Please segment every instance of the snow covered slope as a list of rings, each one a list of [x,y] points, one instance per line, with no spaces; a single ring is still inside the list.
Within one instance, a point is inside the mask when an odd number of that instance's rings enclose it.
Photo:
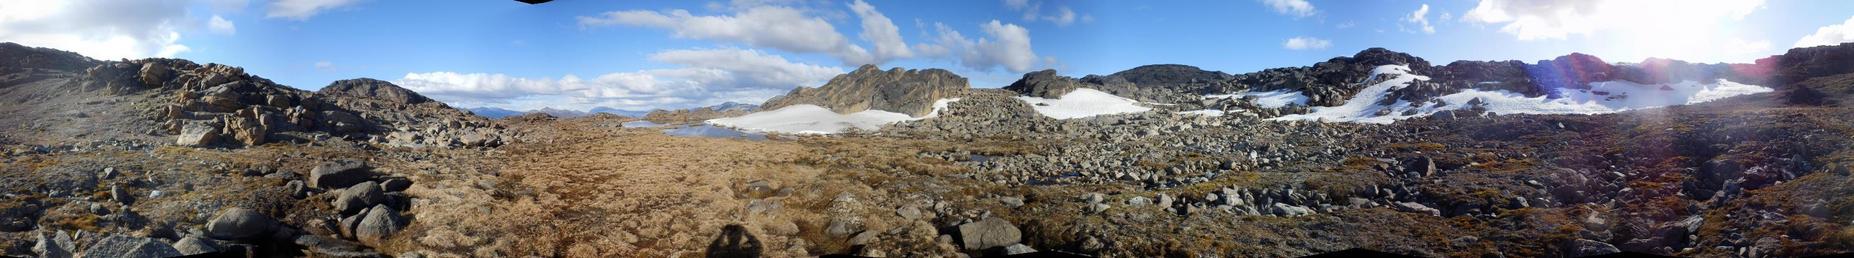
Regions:
[[[933,105],[933,110],[927,115],[920,117],[913,117],[900,113],[872,109],[848,114],[840,114],[817,105],[803,104],[787,106],[774,110],[758,112],[741,116],[707,120],[706,123],[751,132],[769,132],[799,134],[826,134],[839,133],[851,127],[866,130],[875,130],[885,125],[896,122],[917,120],[935,117],[952,102],[960,100],[957,98],[937,100]]]
[[[1066,119],[1088,117],[1102,115],[1145,112],[1151,109],[1138,105],[1137,101],[1097,90],[1085,88],[1078,88],[1055,99],[1051,99],[1025,96],[1018,96],[1017,98],[1031,105],[1036,112],[1045,116],[1057,119]]]
[[[1203,97],[1207,99],[1240,98],[1252,96],[1255,97],[1254,104],[1259,107],[1266,108],[1279,108],[1287,106],[1291,104],[1305,105],[1309,101],[1308,97],[1298,91],[1288,90],[1283,90],[1256,92],[1247,92],[1236,94],[1229,94],[1207,95]]]
[[[1433,100],[1414,104],[1401,100],[1389,105],[1378,105],[1394,90],[1404,87],[1417,80],[1429,80],[1426,76],[1411,74],[1406,66],[1387,65],[1375,68],[1371,76],[1396,76],[1391,79],[1367,87],[1339,107],[1315,107],[1311,113],[1278,117],[1273,120],[1320,120],[1334,122],[1390,123],[1396,120],[1429,115],[1440,111],[1468,109],[1477,99],[1487,111],[1500,114],[1599,114],[1668,106],[1694,104],[1742,95],[1770,92],[1770,88],[1721,80],[1710,82],[1685,81],[1669,84],[1644,85],[1626,81],[1607,81],[1590,83],[1590,89],[1561,89],[1556,92],[1558,97],[1526,97],[1522,94],[1500,90],[1490,91],[1471,89],[1437,97]]]

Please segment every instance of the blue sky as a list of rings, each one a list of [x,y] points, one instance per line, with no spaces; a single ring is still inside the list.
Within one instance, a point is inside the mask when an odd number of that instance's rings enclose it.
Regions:
[[[1747,62],[1797,46],[1854,41],[1854,1],[1636,0],[1513,1],[1505,0],[1401,1],[1240,0],[1232,1],[829,1],[795,0],[729,1],[559,1],[535,6],[509,1],[261,0],[68,0],[0,2],[0,40],[71,50],[97,58],[174,57],[246,67],[247,71],[298,88],[314,90],[334,80],[364,76],[392,81],[460,107],[494,106],[521,110],[548,107],[583,110],[598,106],[635,110],[695,107],[729,101],[756,103],[799,86],[818,86],[830,77],[869,62],[885,67],[943,68],[971,78],[974,87],[1002,87],[1029,71],[1054,68],[1066,75],[1106,74],[1145,64],[1178,63],[1236,74],[1283,66],[1302,66],[1376,46],[1411,53],[1440,65],[1453,60],[1541,60],[1572,52],[1591,53],[1617,63],[1660,57],[1706,62]]]

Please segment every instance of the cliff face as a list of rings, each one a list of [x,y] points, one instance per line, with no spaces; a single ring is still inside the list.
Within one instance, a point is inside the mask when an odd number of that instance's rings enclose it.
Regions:
[[[837,76],[821,87],[815,88],[800,87],[785,95],[771,99],[761,106],[763,110],[774,110],[791,105],[806,104],[818,105],[840,113],[850,113],[873,109],[908,114],[912,116],[922,116],[928,114],[936,100],[960,96],[970,87],[967,79],[942,69],[904,70],[899,68],[883,71],[872,65],[865,65],[849,73]]]

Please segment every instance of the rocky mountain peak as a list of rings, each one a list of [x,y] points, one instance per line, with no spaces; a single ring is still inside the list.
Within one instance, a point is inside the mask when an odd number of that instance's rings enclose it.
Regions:
[[[1046,69],[1044,70],[1027,73],[1019,80],[1003,88],[1003,89],[1015,92],[1019,94],[1024,95],[1042,98],[1056,98],[1073,90],[1081,86],[1074,78],[1058,75],[1056,70],[1052,69]]]
[[[405,104],[416,104],[433,102],[433,100],[417,93],[386,81],[369,78],[359,78],[355,79],[341,80],[332,83],[318,91],[318,94],[340,96],[345,96],[378,100],[394,103]]]
[[[768,100],[762,107],[766,110],[772,110],[787,106],[802,104],[818,105],[840,113],[850,113],[874,109],[920,116],[928,114],[932,109],[932,104],[939,99],[957,97],[970,88],[967,79],[944,69],[908,69],[894,68],[884,72],[873,65],[864,65],[849,73],[836,76],[824,85],[817,88],[799,87],[785,95]]]

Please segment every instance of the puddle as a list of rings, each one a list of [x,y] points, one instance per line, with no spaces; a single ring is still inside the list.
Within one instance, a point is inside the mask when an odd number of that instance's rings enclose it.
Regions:
[[[664,125],[648,121],[641,120],[634,121],[624,122],[620,125],[627,128],[650,128],[663,126]]]
[[[765,134],[744,132],[730,128],[720,127],[704,124],[698,125],[689,125],[664,129],[663,132],[668,135],[686,137],[732,138],[743,138],[749,140],[766,140]]]

